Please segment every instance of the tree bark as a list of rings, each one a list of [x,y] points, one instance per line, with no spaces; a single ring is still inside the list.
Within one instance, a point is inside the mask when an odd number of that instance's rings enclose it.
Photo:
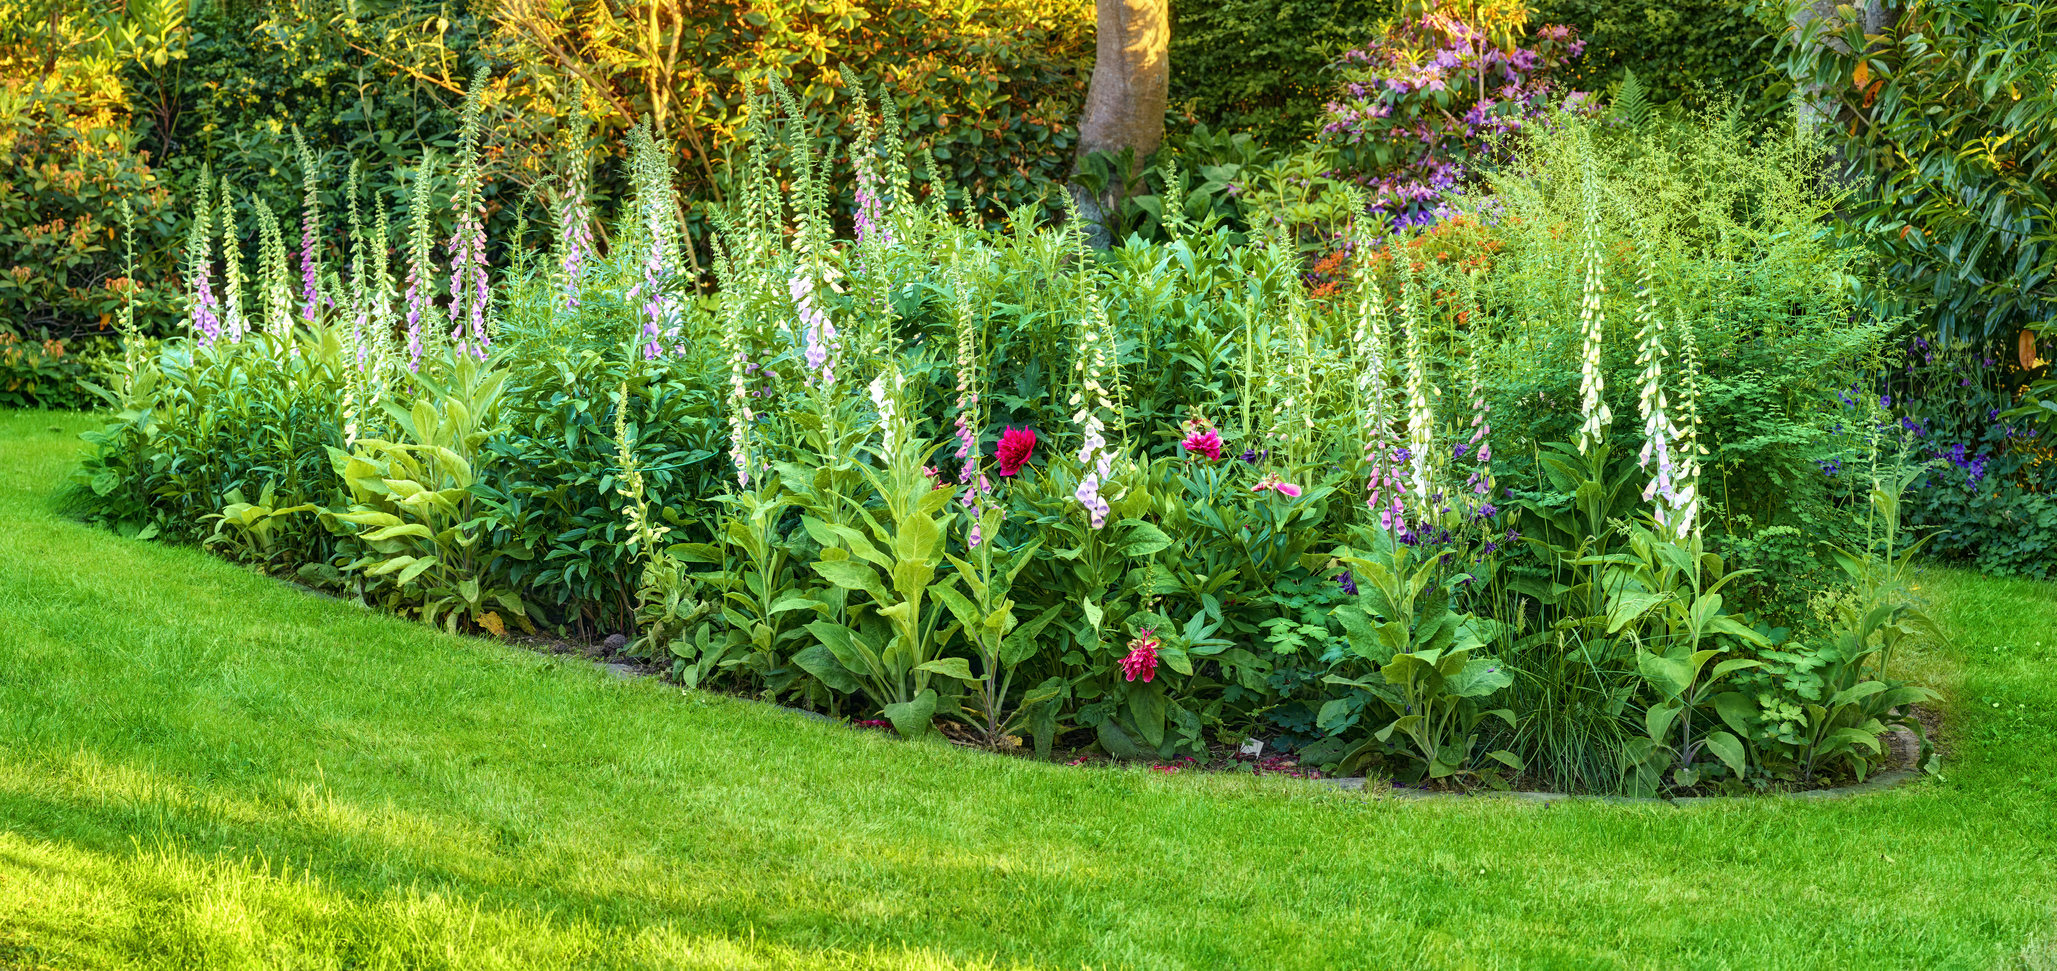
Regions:
[[[1089,225],[1093,227],[1094,246],[1107,245],[1106,212],[1128,194],[1139,174],[1141,161],[1162,144],[1168,89],[1169,0],[1096,0],[1096,58],[1081,119],[1077,150],[1079,160],[1095,152],[1133,151],[1131,168],[1097,196],[1074,183],[1070,189]]]

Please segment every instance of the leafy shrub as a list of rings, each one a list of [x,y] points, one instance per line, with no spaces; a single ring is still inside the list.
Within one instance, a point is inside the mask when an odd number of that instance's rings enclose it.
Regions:
[[[1584,45],[1569,28],[1553,24],[1537,29],[1531,49],[1514,45],[1519,18],[1506,11],[1463,19],[1457,11],[1428,2],[1418,16],[1406,18],[1366,46],[1345,52],[1338,61],[1342,92],[1329,106],[1319,134],[1343,174],[1367,186],[1370,208],[1400,226],[1421,226],[1448,214],[1442,202],[1476,180],[1508,151],[1508,136],[1536,123],[1548,112],[1558,92],[1553,73],[1581,53]],[[1575,106],[1584,96],[1574,91],[1566,97],[1566,107]]]
[[[1602,263],[1622,260],[1615,279],[1634,277],[1636,264],[1652,262],[1649,280],[1602,295],[1601,310],[1610,320],[1633,319],[1647,287],[1661,290],[1672,325],[1691,335],[1704,365],[1696,402],[1707,431],[1707,495],[1715,502],[1713,548],[1765,571],[1742,581],[1758,605],[1790,619],[1826,582],[1829,565],[1817,555],[1820,542],[1851,542],[1848,489],[1822,472],[1823,464],[1852,456],[1840,402],[1878,352],[1886,327],[1856,315],[1857,277],[1864,271],[1861,253],[1835,246],[1819,228],[1832,204],[1813,179],[1823,149],[1794,132],[1757,138],[1733,113],[1711,113],[1622,133],[1579,124],[1535,135],[1526,160],[1494,177],[1490,203],[1499,248],[1476,256],[1491,260],[1491,298],[1515,321],[1563,321],[1577,316],[1577,226],[1590,182],[1601,201]],[[1517,473],[1529,464],[1523,456],[1542,443],[1570,438],[1576,416],[1565,407],[1578,399],[1577,336],[1560,326],[1534,326],[1507,350],[1515,358],[1498,380],[1516,445],[1504,453]],[[1602,360],[1609,388],[1636,385],[1636,355],[1625,338]],[[1807,538],[1803,544],[1779,544],[1785,528]],[[1461,240],[1456,230],[1428,238]]]
[[[0,407],[82,410],[97,402],[85,385],[97,375],[89,355],[70,352],[64,342],[58,340],[24,341],[6,333],[0,333]]]
[[[2038,408],[2019,412],[2013,407],[2030,375],[2017,369],[2017,361],[1970,345],[1940,346],[1918,335],[1900,348],[1884,388],[1892,404],[1889,433],[1927,467],[1910,501],[1909,523],[1935,532],[1928,549],[1940,558],[1964,562],[1994,574],[2046,577],[2057,570],[2057,455],[2052,446],[2057,424]]]
[[[8,334],[63,339],[106,333],[123,299],[123,255],[113,214],[121,201],[131,201],[139,214],[145,247],[140,265],[156,276],[168,272],[173,247],[164,245],[175,218],[167,193],[140,148],[138,137],[124,129],[106,99],[93,92],[104,80],[89,64],[34,80],[0,74],[0,188],[0,316]],[[140,292],[138,313],[148,323],[169,317],[169,293]]]
[[[2057,264],[2057,249],[2039,230],[2057,197],[2057,178],[2051,175],[2057,95],[2049,82],[2047,57],[2025,56],[2057,32],[2057,6],[1946,0],[1910,7],[1821,9],[1799,2],[1771,6],[1797,27],[1782,33],[1783,68],[1792,79],[1794,93],[1834,142],[1853,191],[1844,228],[1854,243],[1878,252],[1885,280],[1866,295],[1888,314],[1919,311],[1925,327],[1945,341],[2011,340],[2024,325],[2044,325],[2053,314],[2049,279]]]

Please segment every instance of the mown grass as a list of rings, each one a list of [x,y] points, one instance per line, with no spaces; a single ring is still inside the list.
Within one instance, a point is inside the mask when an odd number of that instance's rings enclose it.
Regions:
[[[1650,967],[2047,967],[2057,960],[2057,587],[1933,570],[1923,581],[1957,643],[1913,661],[1946,682],[1950,724],[1944,777],[1845,801],[1752,800],[1700,806],[1394,801],[1337,793],[1289,780],[1077,768],[995,757],[822,725],[758,705],[610,675],[485,641],[452,637],[287,586],[191,550],[126,540],[63,519],[54,498],[91,418],[0,412],[0,967],[1246,968],[1447,966]]]

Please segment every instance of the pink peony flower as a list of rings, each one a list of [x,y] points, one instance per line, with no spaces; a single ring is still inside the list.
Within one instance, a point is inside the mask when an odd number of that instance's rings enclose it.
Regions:
[[[1181,443],[1181,447],[1187,452],[1204,456],[1211,461],[1221,459],[1223,444],[1218,432],[1203,421],[1186,422],[1188,435]]]
[[[1031,461],[1036,443],[1036,433],[1031,429],[1015,429],[1011,427],[1005,429],[996,447],[996,458],[999,464],[999,475],[1012,477]]]
[[[1140,674],[1142,682],[1151,682],[1158,664],[1157,651],[1161,643],[1149,628],[1139,630],[1139,636],[1129,642],[1130,652],[1119,662],[1127,681],[1134,682]]]

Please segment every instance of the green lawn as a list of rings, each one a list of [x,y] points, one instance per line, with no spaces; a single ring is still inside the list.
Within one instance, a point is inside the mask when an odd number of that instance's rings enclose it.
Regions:
[[[90,418],[0,412],[0,967],[815,967],[1290,968],[1441,966],[1653,967],[2057,967],[2057,587],[1935,570],[1922,581],[1958,642],[1917,660],[1950,696],[1945,777],[1835,803],[1772,799],[1694,806],[1368,800],[1289,780],[1077,768],[996,757],[828,726],[758,705],[611,675],[480,640],[451,637],[295,589],[191,550],[127,540],[62,519],[54,502]]]

